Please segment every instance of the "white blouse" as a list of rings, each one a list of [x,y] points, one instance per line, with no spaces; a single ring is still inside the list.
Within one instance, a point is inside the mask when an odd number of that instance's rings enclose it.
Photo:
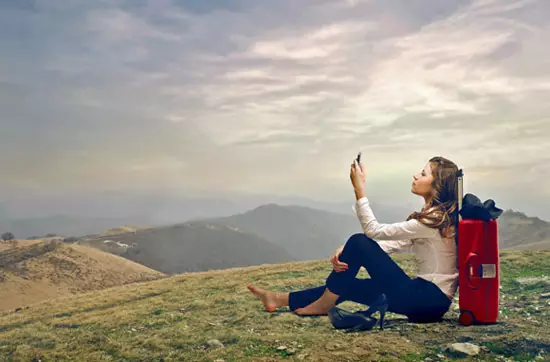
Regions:
[[[377,242],[387,254],[406,250],[414,252],[418,263],[418,271],[417,276],[432,282],[436,285],[449,297],[453,298],[458,288],[457,250],[454,238],[442,238],[437,228],[428,227],[415,219],[389,224],[379,223],[376,218],[371,208],[367,196],[356,201],[352,208],[357,215],[365,235]]]

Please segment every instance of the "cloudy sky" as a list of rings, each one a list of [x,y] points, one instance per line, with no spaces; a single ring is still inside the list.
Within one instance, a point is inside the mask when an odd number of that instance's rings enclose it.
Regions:
[[[120,1],[0,0],[0,198],[16,195],[40,195],[67,190],[149,190],[163,188],[176,192],[245,191],[310,197],[322,200],[352,200],[348,167],[359,150],[368,171],[367,194],[390,203],[411,203],[417,198],[410,194],[411,177],[431,156],[440,155],[451,159],[465,170],[465,192],[474,192],[483,199],[493,198],[503,207],[509,207],[549,219],[550,183],[550,33],[548,1],[508,0],[447,1],[435,0],[274,0],[136,0]]]

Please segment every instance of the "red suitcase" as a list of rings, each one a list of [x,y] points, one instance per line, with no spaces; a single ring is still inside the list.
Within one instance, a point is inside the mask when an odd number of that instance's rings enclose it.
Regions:
[[[461,325],[484,324],[494,323],[498,320],[499,306],[499,291],[500,273],[498,239],[498,224],[496,218],[488,221],[469,219],[464,219],[460,216],[458,228],[458,257],[459,279],[459,306],[460,314],[459,321]],[[462,174],[459,178],[459,210],[462,206]]]

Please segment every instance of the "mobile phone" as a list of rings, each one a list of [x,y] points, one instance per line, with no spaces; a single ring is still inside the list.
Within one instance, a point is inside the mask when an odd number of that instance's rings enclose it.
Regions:
[[[358,164],[360,164],[361,154],[361,152],[359,152],[357,156],[357,160],[356,158]]]

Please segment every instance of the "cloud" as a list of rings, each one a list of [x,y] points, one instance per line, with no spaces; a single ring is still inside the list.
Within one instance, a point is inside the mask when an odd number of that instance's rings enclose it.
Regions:
[[[546,140],[550,135],[549,106],[550,78],[546,42],[550,29],[543,14],[550,10],[547,1],[384,1],[281,1],[264,4],[250,1],[202,2],[200,6],[165,1],[72,3],[69,7],[47,1],[4,9],[0,17],[1,43],[6,44],[0,67],[1,150],[14,156],[0,158],[0,166],[14,169],[0,184],[6,189],[16,189],[32,178],[41,180],[36,187],[125,187],[130,181],[145,188],[161,184],[168,188],[233,189],[290,192],[322,197],[329,190],[347,190],[349,161],[361,149],[372,172],[369,181],[390,198],[407,198],[410,176],[433,154],[447,155],[469,171],[471,185],[488,186],[493,181],[487,172],[515,177],[513,183],[543,191],[534,181],[547,174],[545,154],[550,153]],[[533,165],[528,173],[513,173],[522,162]],[[508,178],[501,178],[502,187],[513,182]]]

